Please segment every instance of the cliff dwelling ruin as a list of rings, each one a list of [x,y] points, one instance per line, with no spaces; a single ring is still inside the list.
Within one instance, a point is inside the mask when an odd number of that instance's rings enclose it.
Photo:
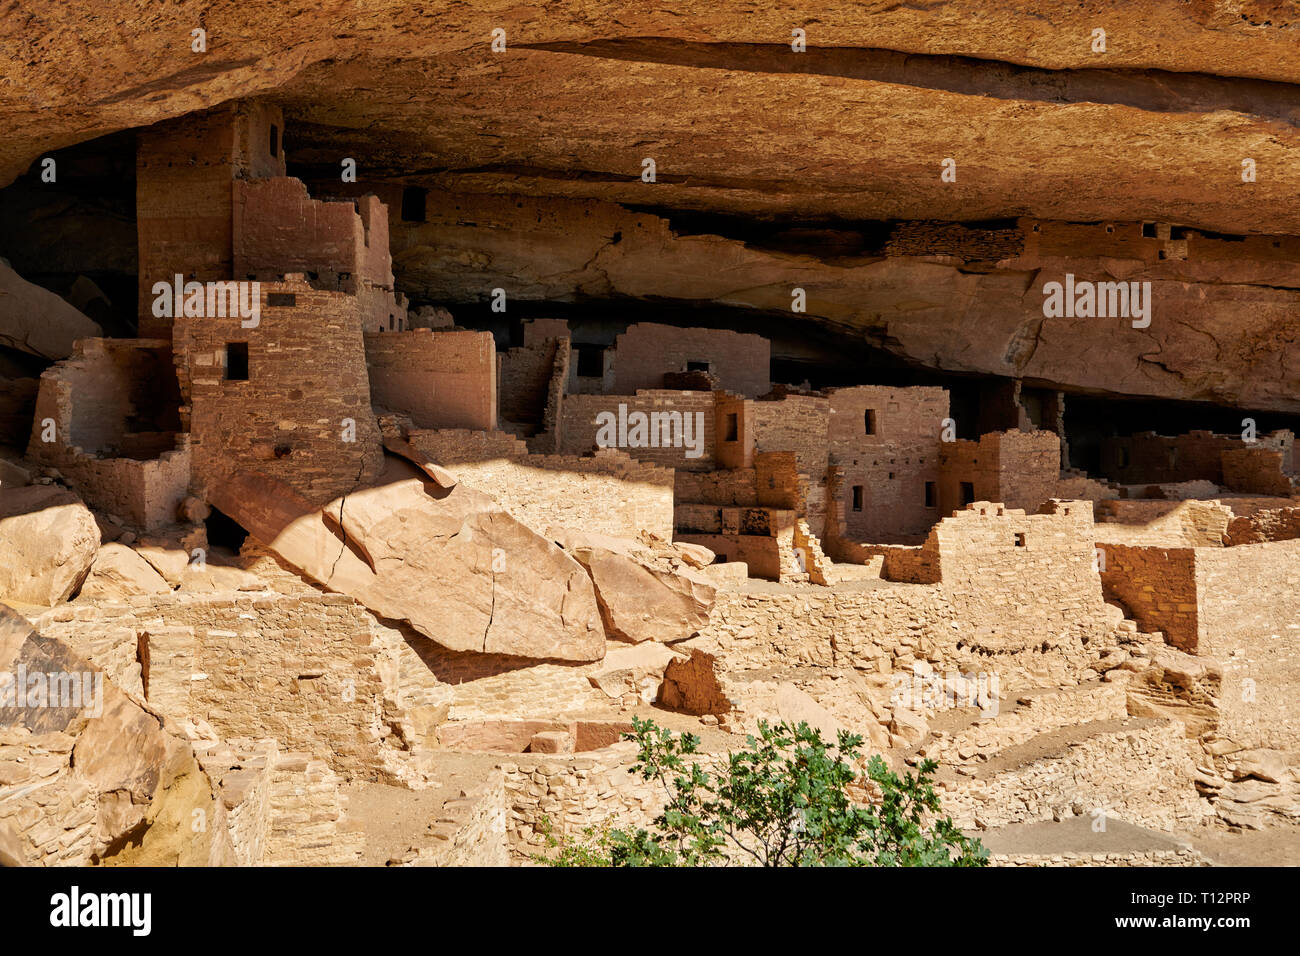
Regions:
[[[1300,193],[1297,29],[1199,25],[1173,4],[1153,5],[1183,57],[1174,68],[1155,43],[1096,64],[1066,45],[933,40],[931,12],[827,10],[840,39],[788,54],[791,25],[766,11],[724,29],[697,10],[674,37],[611,21],[599,40],[561,13],[546,30],[508,22],[505,54],[489,47],[495,13],[447,13],[447,38],[418,40],[417,13],[389,10],[390,28],[344,12],[337,39],[311,48],[303,25],[255,2],[248,16],[297,59],[259,73],[232,60],[230,37],[279,64],[226,7],[205,22],[212,49],[191,76],[185,16],[139,40],[156,58],[59,83],[3,39],[15,78],[56,88],[42,115],[0,82],[0,112],[12,121],[0,164],[0,670],[102,673],[100,708],[33,706],[0,695],[0,863],[29,865],[522,865],[596,826],[642,826],[661,809],[625,737],[635,716],[699,735],[709,759],[731,752],[765,720],[856,732],[895,769],[935,759],[944,810],[1001,865],[1193,865],[1300,860],[1300,462]],[[1101,312],[1044,307],[1068,277],[1110,299]],[[174,840],[175,819],[208,804],[219,809],[201,839]],[[92,774],[75,759],[109,738],[123,742]]]

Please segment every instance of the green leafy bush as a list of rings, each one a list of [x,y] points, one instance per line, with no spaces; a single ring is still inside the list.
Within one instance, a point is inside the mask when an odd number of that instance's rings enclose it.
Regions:
[[[949,818],[939,818],[940,802],[930,778],[937,764],[929,759],[900,777],[876,754],[867,764],[866,773],[877,794],[866,804],[850,799],[849,787],[861,784],[862,737],[841,731],[835,744],[829,744],[809,725],[759,722],[759,736],[748,735],[746,748],[730,753],[717,773],[706,771],[697,736],[687,733],[676,735],[650,721],[634,718],[632,738],[639,746],[638,761],[630,770],[663,787],[667,804],[648,829],[587,831],[585,841],[549,841],[557,852],[545,861],[558,866],[698,866],[740,864],[773,866],[987,866],[988,853],[979,841],[965,837]]]

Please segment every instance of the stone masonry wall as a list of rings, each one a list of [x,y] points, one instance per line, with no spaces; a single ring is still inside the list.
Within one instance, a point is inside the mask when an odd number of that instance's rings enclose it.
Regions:
[[[1300,679],[1300,539],[1214,549],[1197,549],[1195,566],[1199,632],[1197,653],[1219,660],[1224,668],[1219,704],[1219,734],[1246,748],[1260,747],[1300,751],[1300,702],[1293,690]]]
[[[383,459],[381,440],[373,413],[357,299],[344,293],[315,290],[300,276],[289,276],[284,283],[262,284],[262,315],[258,327],[243,328],[239,317],[177,318],[175,346],[183,398],[182,420],[191,434],[193,490],[202,497],[209,482],[239,468],[260,472],[284,482],[315,504],[323,504],[378,475]],[[247,380],[232,380],[230,367],[231,343],[247,345]],[[270,295],[292,295],[293,305],[268,305]]]
[[[365,335],[365,353],[373,405],[408,415],[417,427],[430,429],[451,428],[490,430],[497,428],[497,356],[491,332],[459,331],[434,332],[424,328],[402,333],[371,333]]]
[[[830,391],[829,462],[840,470],[836,533],[851,540],[886,543],[919,543],[940,516],[938,439],[948,412],[948,393],[942,388],[894,388],[864,386]]]
[[[223,738],[274,738],[283,750],[305,751],[344,775],[373,777],[381,766],[383,688],[379,670],[380,647],[369,614],[347,596],[332,594],[295,596],[174,593],[66,609],[69,613],[51,613],[42,626],[51,635],[79,647],[83,636],[106,628],[136,633],[144,665],[143,683],[146,699],[169,717],[205,719]]]
[[[702,455],[696,458],[687,457],[685,447],[626,447],[622,449],[634,458],[666,467],[688,471],[710,471],[715,469],[715,430],[714,395],[709,392],[662,390],[642,390],[633,395],[568,395],[564,400],[560,450],[564,455],[583,455],[597,448],[597,437],[600,427],[596,417],[606,411],[618,418],[620,406],[625,406],[627,416],[637,412],[648,414],[661,413],[700,416],[692,419],[692,428],[703,421]],[[694,442],[699,443],[698,430],[692,430]]]
[[[1195,562],[1196,551],[1191,548],[1167,548],[1106,544],[1101,549],[1101,578],[1106,598],[1120,602],[1144,632],[1162,631],[1168,643],[1190,653],[1196,653],[1199,630]]]
[[[687,371],[690,362],[707,362],[709,372],[717,378],[720,388],[749,397],[756,397],[770,391],[770,342],[762,336],[725,330],[701,328],[684,328],[653,323],[638,323],[630,326],[615,340],[613,393],[631,395],[641,390],[662,389],[664,373]]]

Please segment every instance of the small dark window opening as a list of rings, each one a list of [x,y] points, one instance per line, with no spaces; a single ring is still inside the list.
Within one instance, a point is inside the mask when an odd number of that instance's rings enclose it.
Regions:
[[[975,499],[975,493],[973,483],[969,482],[961,482],[960,486],[961,504],[966,505],[973,503]]]
[[[282,459],[290,456],[292,452],[291,447],[287,444],[277,444],[273,450],[274,457],[277,459]]]
[[[852,487],[852,511],[859,512],[863,511],[864,490],[863,486],[858,485]]]
[[[604,373],[604,346],[585,345],[576,347],[578,354],[578,364],[577,373],[579,377],[602,377]]]
[[[872,435],[876,434],[877,428],[877,414],[875,410],[867,409],[864,413],[864,434],[868,435]]]
[[[278,156],[279,150],[279,131],[277,125],[271,124],[269,131],[269,150],[270,154],[273,158]]]
[[[1118,447],[1118,467],[1123,468],[1128,468],[1130,461],[1129,452],[1126,447]]]
[[[1145,238],[1157,238],[1156,222],[1144,222],[1142,225],[1142,236]]]
[[[1025,533],[1016,533],[1014,537],[1014,543],[1016,547],[1025,547]]]
[[[1177,467],[1178,463],[1178,447],[1172,447],[1168,449],[1168,454],[1169,466],[1172,468]]]
[[[936,495],[936,482],[927,481],[924,485],[924,501],[925,507],[934,507]]]
[[[731,442],[738,441],[738,413],[728,413],[726,417],[726,434],[725,441]]]
[[[411,222],[427,222],[427,211],[426,207],[427,189],[421,187],[410,186],[403,188],[401,203],[401,220]]]
[[[711,363],[707,361],[687,361],[687,372],[709,372]]]
[[[234,552],[238,553],[248,535],[247,531],[234,520],[214,507],[205,522],[206,534],[209,547],[227,548]]]
[[[226,345],[225,368],[224,380],[233,381],[247,381],[249,377],[249,361],[248,342],[233,342]]]
[[[296,293],[276,293],[272,292],[267,294],[266,302],[268,307],[292,307],[296,306]]]

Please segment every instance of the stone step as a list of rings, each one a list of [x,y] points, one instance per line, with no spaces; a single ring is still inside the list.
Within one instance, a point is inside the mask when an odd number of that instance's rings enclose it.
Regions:
[[[1109,720],[1120,720],[1127,716],[1125,684],[1096,680],[1069,687],[1043,688],[1020,692],[999,703],[996,713],[986,713],[974,708],[963,708],[961,717],[934,731],[917,750],[918,754],[935,759],[948,766],[979,764],[1006,749],[1057,729]]]
[[[944,809],[960,826],[987,829],[1018,823],[1086,817],[1100,825],[1114,818],[1164,831],[1197,824],[1209,811],[1193,784],[1193,766],[1181,724],[1165,719],[1132,717],[1065,726],[1003,749],[977,767],[940,767],[936,779],[944,791]]]

